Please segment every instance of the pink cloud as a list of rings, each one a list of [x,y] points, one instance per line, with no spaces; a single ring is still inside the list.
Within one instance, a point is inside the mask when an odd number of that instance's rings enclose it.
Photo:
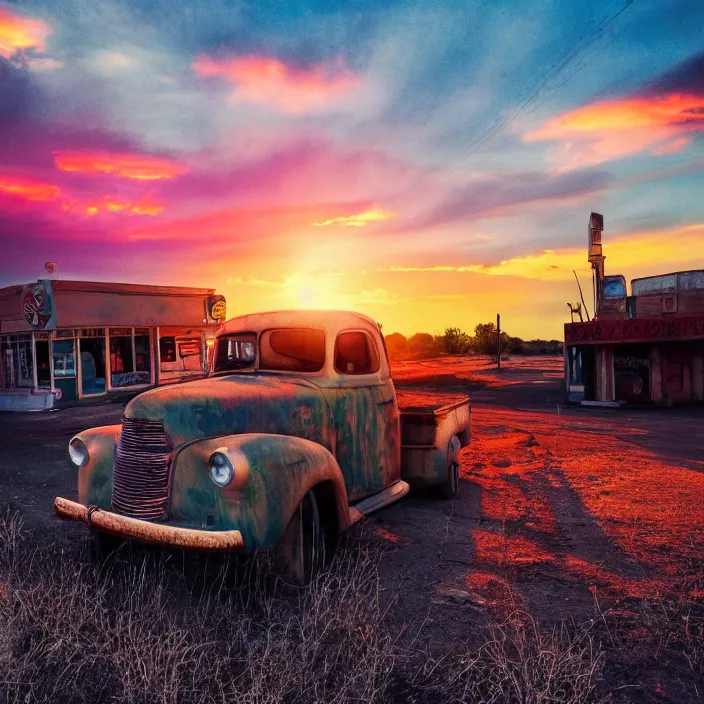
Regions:
[[[192,66],[198,75],[205,77],[221,77],[234,84],[234,98],[245,101],[273,105],[289,113],[299,113],[322,109],[347,96],[361,84],[361,78],[339,62],[332,64],[321,64],[308,68],[291,67],[274,58],[252,55],[240,57],[212,57],[204,55],[196,59]]]
[[[19,175],[7,174],[0,174],[0,194],[27,201],[37,202],[46,201],[53,201],[60,197],[61,193],[61,189],[57,186],[46,182]]]
[[[691,137],[679,137],[663,144],[653,149],[652,153],[656,155],[664,155],[676,153],[686,148],[691,142]]]
[[[637,96],[599,101],[551,118],[541,127],[524,135],[524,141],[548,141],[561,143],[554,154],[564,170],[597,164],[624,157],[651,149],[656,154],[673,153],[686,147],[689,141],[686,135],[704,130],[704,96],[682,93],[671,93],[657,96]]]
[[[54,151],[54,157],[57,168],[62,171],[89,174],[108,174],[137,181],[160,180],[170,179],[187,171],[186,167],[169,159],[148,155],[117,153],[102,151],[83,151]]]
[[[67,200],[62,204],[62,209],[70,212],[92,216],[109,213],[115,214],[156,216],[165,210],[165,206],[149,194],[132,201],[109,195],[104,195],[86,202]]]

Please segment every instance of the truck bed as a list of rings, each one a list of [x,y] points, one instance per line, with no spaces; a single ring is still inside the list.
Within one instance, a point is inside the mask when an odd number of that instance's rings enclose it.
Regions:
[[[469,400],[468,396],[460,393],[445,392],[439,393],[423,391],[414,391],[396,388],[396,394],[398,407],[402,414],[421,414],[425,413],[440,414],[459,404],[466,404]]]
[[[448,471],[448,455],[450,440],[456,435],[462,448],[471,442],[469,396],[459,393],[445,392],[411,391],[397,388],[396,393],[400,416],[402,477],[413,487],[428,487],[439,486],[445,481]]]

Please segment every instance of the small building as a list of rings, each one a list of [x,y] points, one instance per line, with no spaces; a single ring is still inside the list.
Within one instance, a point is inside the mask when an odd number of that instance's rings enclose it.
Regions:
[[[226,317],[225,300],[212,289],[42,279],[30,284],[0,288],[0,410],[39,410],[51,408],[57,400],[68,401],[200,377],[208,373],[208,350],[219,324]]]
[[[631,295],[629,295],[625,278],[620,275],[604,276],[604,258],[601,248],[603,216],[592,212],[589,230],[589,257],[594,269],[595,293],[595,316],[593,320],[565,324],[565,371],[568,401],[588,405],[606,405],[637,404],[666,405],[704,402],[704,270],[675,272],[631,280]]]

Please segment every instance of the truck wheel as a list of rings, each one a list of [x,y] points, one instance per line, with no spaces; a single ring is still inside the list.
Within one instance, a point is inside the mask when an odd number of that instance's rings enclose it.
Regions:
[[[441,496],[447,499],[451,499],[456,495],[459,485],[459,465],[458,456],[461,446],[459,438],[455,435],[451,439],[448,445],[447,464],[447,475],[445,480],[439,488]]]
[[[300,502],[286,528],[276,548],[277,561],[281,570],[288,579],[299,585],[307,585],[313,577],[325,565],[325,531],[320,519],[317,501],[313,491],[308,491]]]

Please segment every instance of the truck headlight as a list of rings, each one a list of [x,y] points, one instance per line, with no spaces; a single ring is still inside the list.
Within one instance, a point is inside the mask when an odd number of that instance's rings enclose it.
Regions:
[[[234,476],[234,467],[228,456],[222,451],[218,450],[210,456],[209,463],[210,475],[215,484],[222,487],[228,485],[232,480]]]
[[[69,454],[72,462],[79,468],[87,463],[89,455],[87,446],[80,438],[73,438],[69,444]]]

